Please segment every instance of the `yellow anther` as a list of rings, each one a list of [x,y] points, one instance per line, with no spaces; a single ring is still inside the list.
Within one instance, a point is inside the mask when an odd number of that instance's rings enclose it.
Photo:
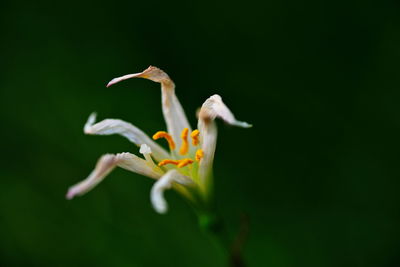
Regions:
[[[195,129],[197,130],[192,131],[191,136],[192,140],[192,144],[195,146],[197,146],[199,144],[200,140],[199,141],[200,135],[199,137],[200,133],[199,130]]]
[[[171,135],[164,131],[158,131],[157,133],[153,135],[153,139],[156,140],[160,138],[165,138],[167,141],[169,145],[170,150],[174,150],[175,148],[175,143]]]
[[[198,149],[196,152],[195,157],[196,161],[198,162],[203,158],[204,154],[202,149]]]
[[[179,152],[181,155],[185,155],[188,151],[189,150],[188,135],[188,130],[189,132],[188,128],[184,128],[182,131],[181,136],[182,140],[182,144]]]
[[[191,159],[187,158],[185,159],[179,160],[179,162],[177,166],[179,168],[181,168],[193,163],[194,161]]]
[[[169,164],[177,165],[181,162],[178,160],[165,159],[158,163],[158,166],[161,166],[159,167]]]

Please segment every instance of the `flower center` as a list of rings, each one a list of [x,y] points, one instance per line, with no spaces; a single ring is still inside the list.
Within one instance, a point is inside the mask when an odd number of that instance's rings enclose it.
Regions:
[[[195,162],[199,162],[203,156],[203,152],[200,148],[196,151],[194,159],[186,158],[177,160],[169,159],[165,159],[159,162],[157,166],[163,166],[169,164],[175,165],[179,168],[181,168],[191,164]],[[183,156],[187,154],[189,150],[188,134],[189,132],[188,128],[184,128],[181,133],[182,144],[178,153]],[[153,139],[156,140],[162,138],[166,139],[169,145],[171,151],[175,149],[175,143],[172,136],[168,133],[164,131],[159,131],[153,135]],[[190,135],[192,142],[193,146],[198,146],[200,142],[200,133],[196,128]]]

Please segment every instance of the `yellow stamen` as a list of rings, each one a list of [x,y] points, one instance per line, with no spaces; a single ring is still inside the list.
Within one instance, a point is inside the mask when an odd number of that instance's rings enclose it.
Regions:
[[[169,145],[170,150],[174,150],[175,148],[175,143],[171,135],[164,131],[158,131],[157,133],[153,135],[153,139],[156,140],[160,138],[165,138],[167,141]]]
[[[195,157],[196,161],[198,162],[203,158],[204,154],[202,149],[198,149],[196,152]]]
[[[195,129],[197,130],[192,131],[191,136],[192,140],[192,144],[195,146],[197,146],[199,143],[200,142],[199,137],[200,137],[199,134],[200,134],[199,130]]]
[[[158,163],[158,166],[161,166],[159,167],[169,164],[177,165],[181,162],[178,160],[165,159]]]
[[[181,168],[193,163],[194,161],[191,159],[187,158],[185,159],[179,160],[179,164],[176,166],[179,168]]]
[[[182,141],[183,141],[181,146],[179,154],[184,155],[188,152],[189,146],[188,139],[187,141],[188,134],[188,130],[189,132],[188,128],[184,128],[182,131],[181,135]]]

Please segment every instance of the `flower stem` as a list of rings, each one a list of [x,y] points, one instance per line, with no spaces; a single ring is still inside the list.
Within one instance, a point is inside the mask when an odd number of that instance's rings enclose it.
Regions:
[[[215,213],[207,213],[199,216],[199,222],[200,228],[207,232],[208,234],[212,236],[228,255],[229,259],[229,267],[245,267],[246,265],[243,258],[242,252],[244,243],[245,243],[248,233],[248,218],[246,215],[242,215],[241,218],[240,228],[238,233],[233,240],[230,237],[225,224],[221,218],[215,215]]]

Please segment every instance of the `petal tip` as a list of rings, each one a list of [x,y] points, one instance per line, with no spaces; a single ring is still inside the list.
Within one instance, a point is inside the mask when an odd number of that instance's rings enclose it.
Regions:
[[[94,123],[96,120],[97,114],[96,112],[92,112],[89,117],[87,121],[84,126],[84,133],[86,134],[90,134],[92,133],[92,129],[91,128]]]
[[[206,122],[213,120],[218,117],[227,123],[231,125],[240,127],[245,128],[249,128],[253,126],[246,122],[238,121],[233,114],[225,104],[222,100],[221,96],[214,94],[205,101],[202,106],[198,114],[199,119],[201,119]]]
[[[138,77],[138,75],[141,73],[137,74],[137,73],[135,74],[129,74],[125,75],[115,78],[112,79],[106,86],[107,88],[115,84],[128,79]]]
[[[75,189],[74,191],[72,187],[71,189],[69,189],[65,197],[66,197],[67,200],[70,200],[74,198],[76,194]]]
[[[235,126],[241,127],[244,128],[249,128],[253,127],[253,125],[246,122],[237,121],[235,124]]]
[[[155,211],[160,214],[166,214],[168,210],[167,206],[154,206]]]
[[[109,82],[107,83],[106,87],[108,88],[117,83],[122,80],[118,78],[114,78]]]
[[[156,212],[160,214],[164,214],[167,212],[168,208],[168,206],[162,194],[162,191],[154,190],[153,190],[151,194],[151,202],[153,207]]]

